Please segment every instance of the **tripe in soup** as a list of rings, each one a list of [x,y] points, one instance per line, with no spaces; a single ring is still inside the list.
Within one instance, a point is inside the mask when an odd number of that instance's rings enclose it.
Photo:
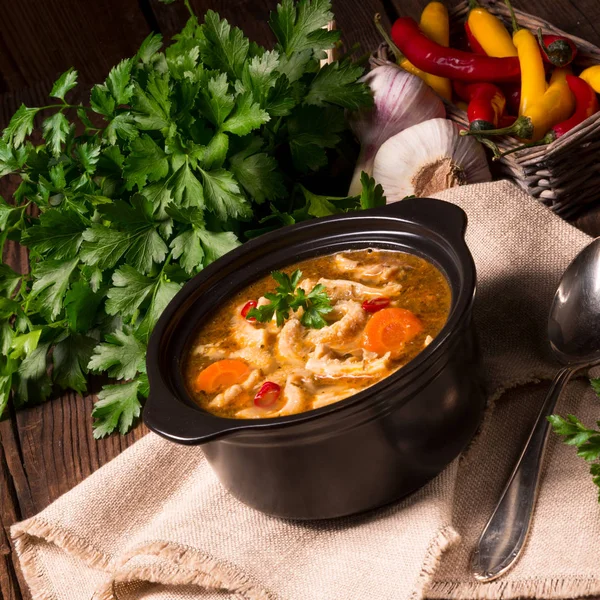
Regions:
[[[289,275],[298,270],[297,283],[289,288],[287,316],[280,311],[278,284],[270,274],[233,296],[199,331],[184,361],[183,373],[189,392],[202,409],[219,416],[234,418],[266,418],[290,415],[322,407],[351,396],[389,376],[419,354],[438,334],[447,320],[451,303],[451,292],[445,277],[434,265],[417,256],[399,252],[371,249],[345,252],[301,261],[282,270]]]

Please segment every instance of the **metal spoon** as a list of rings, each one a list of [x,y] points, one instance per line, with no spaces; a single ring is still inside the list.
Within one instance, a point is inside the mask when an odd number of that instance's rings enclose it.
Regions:
[[[600,361],[600,238],[597,238],[581,251],[565,271],[556,292],[550,312],[548,326],[548,335],[551,347],[555,355],[564,366],[556,375],[523,451],[511,475],[493,514],[483,531],[472,559],[472,570],[476,579],[483,582],[490,581],[504,574],[516,563],[523,549],[531,523],[536,500],[542,461],[548,435],[549,425],[546,417],[552,413],[563,389],[573,374]]]

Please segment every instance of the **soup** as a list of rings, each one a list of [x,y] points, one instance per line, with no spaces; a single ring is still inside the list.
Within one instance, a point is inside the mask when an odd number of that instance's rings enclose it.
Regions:
[[[447,320],[451,302],[451,293],[446,279],[436,267],[420,257],[399,252],[370,249],[340,253],[309,259],[285,268],[283,272],[292,278],[265,276],[233,297],[199,331],[184,360],[183,373],[190,394],[203,409],[218,416],[234,418],[269,418],[294,414],[322,407],[351,396],[389,376],[418,355],[438,334]]]

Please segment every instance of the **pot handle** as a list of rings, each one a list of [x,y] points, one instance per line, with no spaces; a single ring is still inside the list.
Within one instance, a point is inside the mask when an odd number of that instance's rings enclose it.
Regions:
[[[235,431],[249,428],[240,426],[239,421],[228,424],[228,419],[217,417],[188,405],[174,397],[168,402],[159,401],[155,392],[150,394],[144,405],[142,417],[145,425],[153,432],[176,443],[193,445],[208,442],[225,436]],[[169,393],[163,388],[163,392]]]
[[[387,215],[392,215],[409,221],[418,223],[440,234],[445,238],[464,240],[468,219],[464,210],[456,205],[445,201],[431,198],[409,198],[391,203],[385,206],[381,211]]]

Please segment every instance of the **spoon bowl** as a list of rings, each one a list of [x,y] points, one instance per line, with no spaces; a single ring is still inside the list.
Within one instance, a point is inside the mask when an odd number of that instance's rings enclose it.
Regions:
[[[589,364],[600,360],[600,238],[597,238],[582,250],[569,266],[562,277],[551,307],[548,325],[548,335],[551,347],[560,362],[567,365]]]

